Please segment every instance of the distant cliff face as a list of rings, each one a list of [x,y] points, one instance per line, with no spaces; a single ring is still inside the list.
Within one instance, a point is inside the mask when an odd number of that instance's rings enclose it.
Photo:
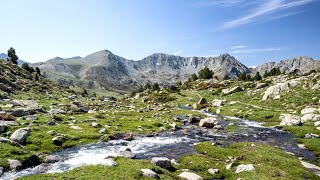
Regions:
[[[92,80],[97,82],[102,86],[106,88],[118,88],[123,89],[130,88],[145,84],[146,82],[152,83],[156,82],[161,83],[172,83],[185,80],[193,73],[198,73],[202,68],[207,67],[214,71],[214,76],[221,78],[226,76],[231,77],[237,77],[240,72],[245,72],[250,73],[249,69],[234,58],[228,54],[224,54],[217,57],[183,57],[165,54],[157,53],[138,61],[128,60],[119,56],[115,55],[109,51],[104,50],[89,55],[83,58],[79,57],[64,59],[57,57],[42,63],[37,63],[33,65],[46,70],[65,75],[75,77],[82,79]]]
[[[297,69],[304,73],[320,67],[320,61],[316,61],[311,58],[305,57],[300,57],[289,60],[280,61],[279,63],[272,62],[261,65],[253,69],[250,69],[228,54],[223,54],[216,57],[183,57],[159,53],[156,53],[149,56],[138,61],[129,60],[116,55],[107,50],[103,50],[84,57],[76,57],[65,59],[58,57],[49,60],[45,62],[32,64],[43,70],[55,73],[55,76],[60,73],[64,77],[70,77],[82,80],[93,81],[97,83],[102,87],[109,89],[119,89],[126,90],[137,87],[146,83],[152,83],[157,82],[161,84],[168,84],[186,80],[191,74],[200,72],[205,66],[214,71],[214,75],[221,79],[225,77],[234,78],[238,77],[240,72],[253,73],[259,71],[262,75],[266,70],[269,71],[275,67],[279,67],[282,72],[289,73]]]
[[[289,73],[296,72],[302,74],[310,72],[312,70],[320,70],[320,62],[319,60],[315,60],[310,57],[300,56],[301,57],[293,58],[294,59],[283,60],[277,63],[275,62],[271,62],[260,65],[255,68],[254,67],[254,71],[258,71],[263,74],[264,74],[265,71],[269,71],[273,68],[278,68],[283,72],[287,74]]]

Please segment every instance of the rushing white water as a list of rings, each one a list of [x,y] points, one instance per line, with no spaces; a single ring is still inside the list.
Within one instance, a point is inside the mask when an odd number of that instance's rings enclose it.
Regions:
[[[139,137],[132,141],[116,140],[110,141],[107,143],[102,143],[86,145],[75,148],[66,149],[55,154],[62,156],[62,160],[56,163],[47,164],[43,164],[33,168],[29,168],[18,172],[10,172],[3,175],[0,179],[14,179],[19,177],[42,173],[55,173],[68,171],[81,166],[88,165],[95,165],[99,164],[111,166],[114,161],[105,157],[110,156],[116,156],[121,151],[130,148],[132,152],[136,154],[140,154],[147,153],[156,149],[160,147],[173,144],[177,144],[183,142],[190,142],[191,139],[184,137],[177,137],[174,136],[170,137]]]

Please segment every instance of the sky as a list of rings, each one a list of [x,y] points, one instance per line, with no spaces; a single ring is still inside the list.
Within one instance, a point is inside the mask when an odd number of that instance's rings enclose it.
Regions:
[[[14,47],[20,59],[30,62],[37,62],[44,61],[57,56],[65,58],[76,56],[84,56],[105,49],[125,58],[135,60],[139,60],[154,53],[164,53],[182,56],[215,56],[225,53],[231,54],[244,64],[248,66],[253,66],[267,62],[293,58],[299,56],[310,56],[316,59],[320,59],[320,0],[171,0],[38,0],[0,0],[0,7],[1,12],[0,19],[0,52],[6,53],[10,47]]]

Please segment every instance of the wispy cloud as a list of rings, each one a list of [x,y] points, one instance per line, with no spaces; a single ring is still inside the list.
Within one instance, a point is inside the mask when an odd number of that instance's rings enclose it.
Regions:
[[[237,5],[238,5],[245,2],[247,0],[201,0],[203,1],[198,1],[192,5],[195,7],[200,7],[198,8],[205,7],[210,7],[214,6],[225,7],[231,7]]]
[[[225,29],[237,27],[242,25],[247,24],[256,20],[260,17],[278,12],[280,12],[308,4],[317,0],[269,0],[267,1],[261,1],[264,2],[260,4],[252,10],[247,14],[243,16],[230,21],[226,22],[222,25],[221,29]],[[285,16],[285,14],[282,15],[284,16],[280,18],[282,18],[290,16],[290,15]],[[293,15],[295,14],[290,14]]]
[[[173,53],[173,55],[180,55],[183,51],[184,50],[180,50],[178,51]]]
[[[243,45],[236,45],[238,46],[234,46],[229,49],[235,50],[236,49],[240,49],[247,48],[247,46]]]
[[[273,47],[271,48],[259,48],[243,49],[239,49],[233,50],[229,53],[236,54],[246,54],[257,53],[264,52],[279,51],[282,49],[280,48]]]

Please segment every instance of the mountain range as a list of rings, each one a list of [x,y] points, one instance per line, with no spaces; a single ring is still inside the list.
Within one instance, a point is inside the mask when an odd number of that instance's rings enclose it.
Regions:
[[[296,58],[284,60],[277,62],[269,62],[258,66],[254,68],[249,68],[243,64],[234,57],[226,53],[216,57],[183,57],[160,53],[156,53],[137,61],[126,59],[107,50],[102,50],[83,57],[78,56],[69,58],[56,57],[43,62],[30,64],[38,67],[47,74],[50,79],[58,80],[60,82],[66,82],[71,81],[86,87],[92,88],[99,87],[110,90],[126,90],[136,88],[140,85],[157,82],[161,84],[169,84],[188,79],[191,74],[198,72],[206,66],[213,71],[215,77],[220,79],[225,78],[237,78],[241,72],[254,74],[258,71],[262,75],[273,68],[278,68],[285,73],[290,73],[294,72],[302,74],[315,70],[320,70],[320,60],[315,60],[310,57],[301,56]]]

